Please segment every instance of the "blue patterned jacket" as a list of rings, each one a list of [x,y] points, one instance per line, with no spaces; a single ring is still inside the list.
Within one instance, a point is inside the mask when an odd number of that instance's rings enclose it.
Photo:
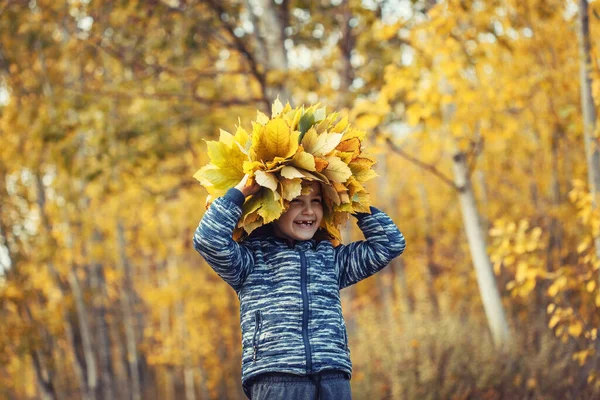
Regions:
[[[251,237],[237,244],[232,238],[232,233],[242,213],[243,194],[235,188],[213,202],[200,222],[193,239],[194,246],[216,273],[236,291],[240,302],[240,322],[242,334],[242,382],[245,393],[249,393],[248,382],[259,374],[267,372],[283,372],[308,376],[324,370],[337,370],[351,374],[352,370],[345,324],[343,318],[339,291],[374,274],[405,250],[405,239],[391,219],[384,213],[373,207],[370,214],[357,214],[358,225],[367,239],[335,247],[328,241],[304,241],[291,245],[285,240],[271,236]]]

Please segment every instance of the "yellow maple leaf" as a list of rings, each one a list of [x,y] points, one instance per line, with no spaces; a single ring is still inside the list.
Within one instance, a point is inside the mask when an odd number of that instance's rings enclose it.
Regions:
[[[327,168],[322,172],[329,180],[337,182],[345,182],[352,174],[351,170],[346,163],[344,163],[339,157],[332,156],[325,158],[328,163]]]
[[[298,178],[292,179],[285,179],[285,178],[281,180],[282,190],[282,195],[283,199],[288,201],[292,200],[301,194],[302,188],[302,179]]]
[[[241,175],[237,169],[225,169],[219,168],[212,164],[208,164],[200,169],[194,174],[194,178],[201,182],[201,183],[207,190],[212,197],[219,197],[225,194],[228,189],[235,186],[243,177],[243,172]]]
[[[298,149],[298,137],[299,133],[295,131],[291,131],[289,125],[282,119],[274,119],[267,122],[265,126],[258,130],[253,132],[252,145],[250,149],[250,155],[252,160],[257,161],[270,161],[277,157],[287,158],[293,156]]]
[[[272,112],[272,113],[271,117],[274,118],[280,115],[284,108],[284,107],[278,97],[273,103],[271,108]]]
[[[361,142],[359,138],[355,137],[340,142],[336,149],[341,152],[350,152],[353,156],[353,158],[357,157],[360,153],[361,147]]]
[[[269,189],[273,191],[277,190],[278,181],[276,177],[273,173],[262,171],[258,170],[260,171],[256,171],[255,176],[256,181],[259,185]]]
[[[282,168],[280,173],[282,177],[289,179],[300,178],[304,178],[305,176],[301,171],[294,167],[290,166],[286,166]]]
[[[291,164],[296,167],[301,168],[308,171],[316,171],[315,159],[313,155],[302,150],[303,151],[299,151],[293,156]]]
[[[343,133],[346,128],[348,127],[349,123],[347,116],[342,117],[340,120],[331,130],[330,128],[330,132],[337,133]]]
[[[322,193],[324,201],[331,207],[333,208],[334,205],[340,205],[341,201],[340,197],[338,193],[333,186],[329,185],[322,185]]]
[[[274,198],[274,192],[267,190],[262,198],[261,206],[258,212],[263,219],[264,224],[269,223],[279,218],[284,209],[280,202]]]
[[[317,172],[321,172],[329,165],[328,161],[322,158],[318,157],[314,157],[315,164],[315,168]]]
[[[344,134],[338,133],[329,133],[325,132],[320,134],[317,134],[316,130],[311,129],[305,136],[304,140],[311,130],[313,132],[310,137],[310,140],[307,141],[303,140],[302,144],[305,150],[315,156],[319,156],[323,157],[326,156],[334,150],[339,144]],[[314,135],[317,135],[315,139]]]

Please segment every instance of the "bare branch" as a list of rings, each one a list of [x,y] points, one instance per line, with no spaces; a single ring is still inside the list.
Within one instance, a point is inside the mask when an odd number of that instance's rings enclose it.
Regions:
[[[230,24],[222,20],[221,15],[226,14],[226,11],[220,1],[214,0],[200,0],[207,4],[216,13],[224,28],[233,40],[233,47],[245,57],[249,64],[252,73],[259,83],[261,88],[262,101],[269,110],[270,106],[266,90],[266,78],[264,73],[259,70],[259,65],[253,54],[240,37],[237,36],[234,32],[234,27]]]
[[[126,99],[143,98],[168,101],[173,99],[182,100],[190,100],[199,103],[217,107],[227,107],[237,105],[247,105],[259,103],[264,100],[261,98],[253,98],[243,99],[239,98],[223,99],[216,99],[208,98],[196,95],[190,95],[174,93],[156,93],[152,94],[142,93],[136,93],[131,91],[125,92],[114,90],[110,90],[86,87],[88,88],[76,89],[72,87],[65,87],[65,89],[80,94],[84,95],[88,94],[93,95],[100,95],[108,97]]]
[[[416,158],[411,156],[400,148],[389,138],[387,138],[386,141],[392,150],[403,158],[409,161],[423,169],[431,173],[453,188],[459,190],[454,183],[452,179],[449,178],[441,172],[434,166],[425,163],[421,161]]]

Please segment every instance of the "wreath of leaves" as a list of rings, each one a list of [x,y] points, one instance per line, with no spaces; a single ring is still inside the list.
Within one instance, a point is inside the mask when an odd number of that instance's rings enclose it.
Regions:
[[[278,99],[273,103],[271,118],[258,110],[256,121],[252,121],[252,132],[248,133],[238,124],[234,135],[221,129],[219,141],[207,141],[210,163],[199,170],[193,176],[208,190],[207,207],[213,199],[224,195],[226,191],[237,184],[247,174],[261,186],[261,191],[247,198],[243,206],[243,214],[234,232],[234,239],[238,241],[258,228],[279,218],[289,205],[289,201],[303,193],[302,182],[317,181],[321,184],[324,208],[324,216],[320,228],[324,229],[336,242],[341,240],[339,226],[348,219],[349,213],[370,212],[370,197],[363,184],[377,175],[372,168],[376,160],[362,152],[361,144],[366,132],[353,127],[346,117],[340,117],[337,112],[327,114],[326,109],[318,104],[306,108],[302,107],[292,108],[288,102],[285,106]]]

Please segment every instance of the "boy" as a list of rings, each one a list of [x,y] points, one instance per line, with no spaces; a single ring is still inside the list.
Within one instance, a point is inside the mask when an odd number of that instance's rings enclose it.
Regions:
[[[257,192],[260,188],[256,183],[246,188],[247,175],[238,185],[212,203],[198,226],[193,240],[195,248],[222,279],[234,288],[240,301],[240,322],[242,333],[242,384],[246,395],[253,400],[288,400],[311,399],[351,400],[350,379],[352,368],[339,291],[376,273],[405,250],[405,241],[403,235],[387,215],[373,207],[370,214],[359,213],[355,215],[366,240],[334,247],[329,240],[317,240],[324,232],[319,228],[323,217],[321,187],[318,182],[306,182],[311,191],[292,200],[279,219],[256,230],[240,244],[232,240],[232,233],[242,213],[242,206],[246,197]]]

